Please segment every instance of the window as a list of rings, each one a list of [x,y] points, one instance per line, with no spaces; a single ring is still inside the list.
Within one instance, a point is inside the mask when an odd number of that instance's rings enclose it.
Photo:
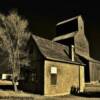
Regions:
[[[57,83],[57,67],[53,66],[51,68],[51,83],[52,85],[56,85]]]
[[[52,85],[56,85],[57,83],[57,74],[51,74],[51,83]]]

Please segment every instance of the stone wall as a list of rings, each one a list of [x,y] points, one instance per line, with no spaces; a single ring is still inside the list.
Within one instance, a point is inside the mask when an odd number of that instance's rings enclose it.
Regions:
[[[81,65],[79,68],[79,65],[72,64],[66,63],[57,62],[51,61],[46,60],[45,62],[44,73],[44,95],[63,95],[70,94],[71,89],[72,87],[76,87],[79,88],[80,86],[78,85],[81,85],[81,92],[82,91],[84,87],[84,74],[83,76],[84,72],[84,68],[81,68],[81,72],[80,74],[80,69]],[[52,78],[51,67],[53,66],[57,68],[57,71],[55,76],[56,80],[55,84],[52,84]]]

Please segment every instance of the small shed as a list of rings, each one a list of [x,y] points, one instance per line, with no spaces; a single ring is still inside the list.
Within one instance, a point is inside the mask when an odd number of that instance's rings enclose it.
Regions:
[[[81,63],[79,59],[77,59],[77,62],[71,60],[68,54],[68,50],[67,46],[65,46],[56,42],[51,41],[47,39],[33,35],[32,36],[28,44],[28,45],[30,49],[29,51],[30,55],[31,66],[27,67],[27,68],[25,67],[21,69],[21,72],[24,78],[22,79],[24,80],[19,83],[20,86],[23,90],[35,93],[42,94],[48,96],[64,95],[72,93],[71,92],[71,90],[73,87],[78,89],[79,92],[83,92],[84,90],[84,64]]]

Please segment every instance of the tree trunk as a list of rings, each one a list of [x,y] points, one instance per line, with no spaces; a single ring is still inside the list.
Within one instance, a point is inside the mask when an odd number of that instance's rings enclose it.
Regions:
[[[14,88],[14,91],[17,92],[18,91],[16,83],[17,79],[16,76],[17,78],[15,70],[16,68],[15,57],[14,57],[13,61],[12,74],[12,80]]]
[[[17,86],[15,81],[13,80],[14,91],[17,92],[18,91]]]
[[[14,91],[17,92],[18,91],[17,86],[15,81],[14,83]]]
[[[12,77],[12,81],[15,93],[16,92],[18,91],[16,83],[16,78],[15,80],[14,71],[12,75],[14,75]]]

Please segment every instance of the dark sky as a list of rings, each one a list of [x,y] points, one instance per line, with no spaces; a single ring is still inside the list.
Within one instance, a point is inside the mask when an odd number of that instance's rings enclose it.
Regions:
[[[85,32],[88,39],[90,43],[90,48],[92,48],[93,54],[94,57],[95,55],[97,59],[100,59],[100,44],[99,46],[100,40],[100,10],[99,12],[100,7],[99,2],[91,2],[86,2],[81,0],[79,1],[74,0],[74,2],[70,0],[71,1],[66,0],[66,2],[64,2],[61,0],[59,0],[63,2],[56,1],[54,2],[55,1],[50,2],[47,0],[44,3],[43,0],[39,1],[37,0],[37,2],[32,2],[35,0],[0,0],[0,12],[3,13],[8,14],[9,11],[13,9],[17,9],[19,14],[25,18],[28,19],[30,27],[29,27],[31,31],[35,34],[37,34],[44,37],[48,38],[52,38],[55,34],[55,24],[60,21],[68,18],[76,16],[81,14],[83,16],[85,24]]]

